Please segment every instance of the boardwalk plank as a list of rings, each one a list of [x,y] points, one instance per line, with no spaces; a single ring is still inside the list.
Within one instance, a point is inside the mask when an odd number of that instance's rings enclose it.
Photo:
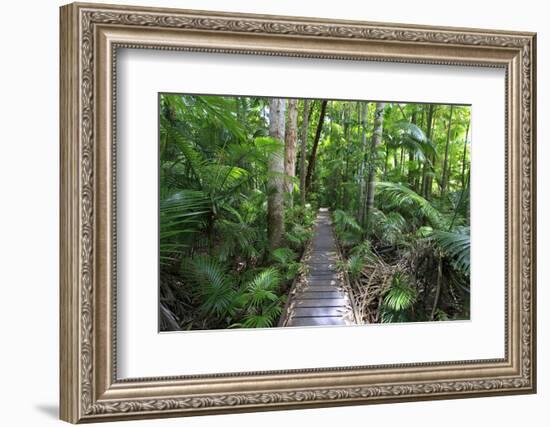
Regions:
[[[288,326],[310,326],[333,325],[346,325],[345,320],[341,317],[293,317],[289,322]]]
[[[305,278],[305,283],[289,297],[289,311],[286,315],[284,326],[306,326],[343,325],[354,323],[349,296],[342,286],[342,277],[337,268],[339,257],[328,211],[321,208],[317,216],[315,234],[310,247],[309,257],[305,262],[308,272]]]
[[[294,303],[296,308],[303,307],[343,307],[348,306],[350,300],[342,298],[334,298],[330,299],[309,299],[295,300]]]
[[[325,299],[346,298],[346,294],[343,292],[335,289],[334,291],[322,291],[318,292],[309,290],[295,294],[295,299]]]
[[[304,292],[310,292],[308,291],[315,292],[323,292],[339,290],[334,286],[336,285],[329,285],[331,284],[325,285],[313,285],[312,287],[311,283],[308,283],[303,289]]]
[[[338,278],[328,279],[322,278],[324,279],[319,279],[311,278],[311,280],[307,282],[309,286],[329,286],[327,285],[337,286],[340,284],[340,280]]]
[[[344,312],[345,314],[345,307],[300,307],[295,309],[294,314],[295,317],[341,317]]]

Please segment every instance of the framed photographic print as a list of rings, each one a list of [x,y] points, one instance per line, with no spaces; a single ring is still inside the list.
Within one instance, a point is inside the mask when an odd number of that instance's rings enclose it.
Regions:
[[[143,418],[528,393],[536,392],[535,252],[536,218],[535,148],[536,38],[532,33],[436,27],[89,4],[69,4],[61,10],[61,418],[72,423]]]

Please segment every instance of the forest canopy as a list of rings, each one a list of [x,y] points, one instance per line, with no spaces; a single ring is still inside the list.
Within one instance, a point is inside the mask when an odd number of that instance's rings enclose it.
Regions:
[[[285,324],[281,319],[294,315],[297,293],[312,278],[312,259],[327,248],[319,234],[319,212],[327,210],[326,228],[332,230],[336,244],[333,280],[314,290],[319,296],[341,292],[358,324],[468,319],[470,315],[470,106],[395,102],[161,94],[159,111],[160,331],[176,330],[272,327]],[[322,298],[314,297],[318,304],[306,313],[319,313],[323,307]],[[303,315],[313,319],[317,314]]]

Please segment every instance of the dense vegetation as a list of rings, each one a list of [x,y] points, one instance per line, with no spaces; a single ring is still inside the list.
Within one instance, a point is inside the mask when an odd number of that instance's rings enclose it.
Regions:
[[[354,299],[364,322],[389,322],[469,318],[469,107],[436,105],[240,97],[162,95],[160,101],[160,255],[161,269],[160,304],[161,330],[174,330],[276,326],[291,283],[302,267],[299,260],[311,236],[316,211],[320,206],[331,208],[339,242],[346,258],[341,266],[350,276]]]

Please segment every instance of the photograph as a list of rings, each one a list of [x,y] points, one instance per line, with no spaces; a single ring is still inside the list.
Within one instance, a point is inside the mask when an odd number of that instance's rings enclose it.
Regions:
[[[537,245],[546,242],[537,230],[537,192],[541,171],[537,171],[537,105],[537,69],[545,58],[537,53],[541,12],[523,21],[515,9],[493,30],[495,4],[449,11],[432,7],[433,16],[410,13],[392,3],[377,9],[378,16],[360,2],[325,10],[321,7],[246,8],[224,4],[221,11],[201,2],[201,10],[159,6],[80,3],[64,4],[56,15],[34,14],[60,31],[42,31],[57,47],[35,50],[59,69],[59,85],[44,82],[39,98],[51,104],[32,119],[44,120],[37,150],[44,150],[44,134],[60,133],[54,160],[40,154],[43,176],[27,188],[42,184],[58,161],[59,212],[56,227],[40,225],[40,231],[58,234],[42,253],[52,256],[58,243],[58,259],[45,262],[59,274],[59,292],[44,288],[57,302],[40,306],[58,308],[53,339],[59,338],[59,354],[29,365],[60,376],[50,388],[58,393],[60,419],[72,423],[125,421],[211,415],[239,417],[247,411],[254,425],[264,411],[313,413],[315,408],[394,404],[391,413],[430,401],[439,401],[431,410],[449,412],[446,400],[491,396],[528,401],[537,390],[539,316]],[[22,192],[19,184],[14,189],[33,202],[29,224],[36,223],[36,207],[55,200],[49,191]],[[528,411],[483,411],[503,415],[501,420],[536,420],[541,406],[529,404]],[[479,417],[470,404],[459,424],[475,423]],[[19,227],[11,227],[21,245],[37,239],[21,239]],[[33,382],[43,384],[39,373],[31,371]],[[28,128],[29,115],[16,114]],[[50,115],[58,101],[58,121]]]
[[[159,222],[159,328],[160,332],[245,328],[349,326],[389,323],[470,320],[470,187],[471,105],[370,100],[279,98],[235,95],[158,93]]]

